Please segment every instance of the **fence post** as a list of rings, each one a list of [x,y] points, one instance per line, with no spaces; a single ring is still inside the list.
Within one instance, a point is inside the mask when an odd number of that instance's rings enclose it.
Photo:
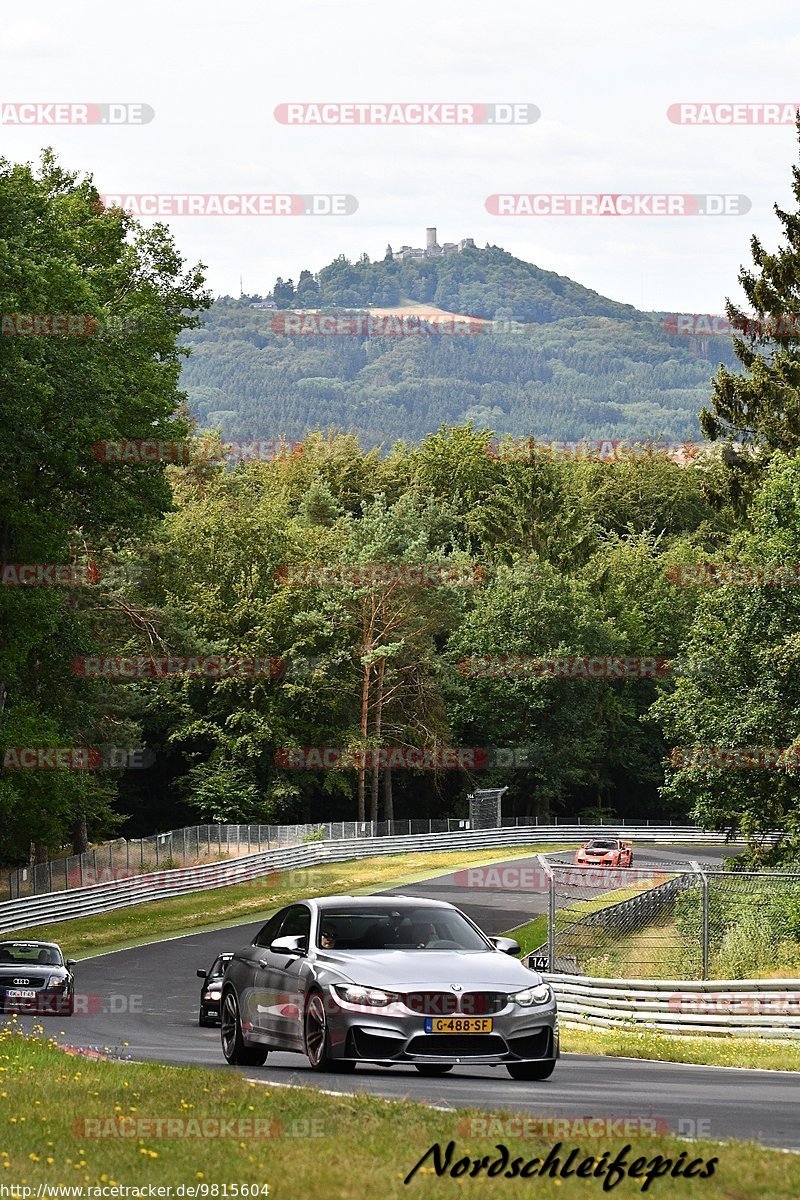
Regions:
[[[130,841],[126,839],[126,875],[130,876],[131,872],[130,867]]]
[[[709,914],[708,891],[708,877],[698,862],[692,860],[691,865],[694,871],[700,876],[701,885],[701,979],[705,981],[709,976]]]
[[[706,981],[709,977],[709,898],[708,879],[704,872],[702,878],[702,979]]]
[[[556,948],[555,925],[556,904],[555,889],[555,881],[554,874],[551,873],[549,881],[548,906],[548,968],[551,974],[556,971]]]

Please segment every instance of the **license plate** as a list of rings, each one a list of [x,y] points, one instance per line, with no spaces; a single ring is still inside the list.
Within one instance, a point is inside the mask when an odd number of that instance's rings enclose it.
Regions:
[[[476,1034],[491,1033],[493,1026],[492,1018],[450,1017],[441,1017],[439,1018],[427,1018],[425,1022],[425,1029],[427,1033],[472,1033]]]
[[[9,999],[35,999],[37,993],[32,989],[8,989],[5,996]]]

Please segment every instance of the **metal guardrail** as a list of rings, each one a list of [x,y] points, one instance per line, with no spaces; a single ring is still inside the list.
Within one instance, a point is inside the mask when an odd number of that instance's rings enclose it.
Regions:
[[[728,980],[708,982],[677,980],[632,980],[545,973],[544,977],[556,991],[560,1021],[566,1024],[609,1029],[654,1030],[671,1033],[762,1038],[800,1038],[800,979]]]
[[[571,844],[602,834],[603,826],[536,825],[476,830],[466,829],[445,833],[336,840],[310,843],[281,850],[269,850],[218,863],[141,874],[75,890],[50,893],[0,903],[0,934],[53,922],[90,915],[161,899],[249,882],[279,871],[382,855],[489,848],[510,848],[539,842]],[[726,839],[723,833],[704,831],[693,826],[665,826],[626,826],[629,838],[657,842],[706,842],[723,844]]]
[[[216,823],[163,831],[141,839],[117,839],[91,848],[83,854],[57,857],[43,863],[35,863],[10,871],[8,877],[9,899],[87,887],[119,878],[200,864],[204,860],[231,858],[308,842],[452,832],[471,828],[469,820],[457,818],[412,818],[392,821],[345,821],[288,825]],[[609,818],[601,823],[589,823],[586,829],[597,829],[599,825],[626,827],[626,821]],[[500,827],[527,826],[525,819],[506,817]],[[564,824],[583,826],[579,818]],[[544,824],[559,826],[556,818]]]
[[[596,910],[580,918],[571,925],[594,925],[613,926],[622,917],[634,917],[637,925],[651,921],[662,913],[674,900],[677,893],[691,886],[695,881],[695,876],[682,874],[674,878],[629,898]],[[626,923],[626,931],[630,932],[631,926]]]

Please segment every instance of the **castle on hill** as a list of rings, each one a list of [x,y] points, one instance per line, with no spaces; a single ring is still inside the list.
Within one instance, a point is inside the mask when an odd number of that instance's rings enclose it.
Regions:
[[[426,248],[416,248],[404,245],[397,251],[393,251],[391,245],[387,246],[385,261],[401,261],[413,259],[437,258],[460,252],[467,248],[475,248],[474,238],[464,238],[457,242],[446,242],[440,246],[437,241],[437,227],[428,227],[426,231]]]

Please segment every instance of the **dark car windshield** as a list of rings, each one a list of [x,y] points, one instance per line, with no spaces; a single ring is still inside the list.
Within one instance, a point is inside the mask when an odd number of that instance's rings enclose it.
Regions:
[[[0,947],[0,967],[7,965],[33,966],[42,965],[61,967],[63,963],[63,959],[58,947],[35,943],[1,942]]]
[[[614,850],[618,848],[617,842],[607,841],[593,841],[588,844],[588,849],[595,849]]]
[[[326,909],[321,915],[317,936],[317,946],[324,949],[347,950],[382,950],[391,949],[414,950],[488,950],[487,942],[461,914],[455,911],[428,906],[398,909],[375,906],[369,907]]]

